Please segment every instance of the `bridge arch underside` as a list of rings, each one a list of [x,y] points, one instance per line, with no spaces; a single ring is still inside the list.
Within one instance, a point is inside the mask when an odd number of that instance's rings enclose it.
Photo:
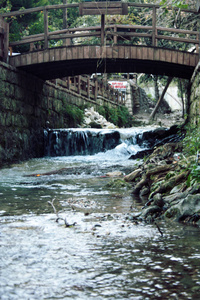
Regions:
[[[85,74],[100,73],[143,73],[159,75],[163,75],[187,79],[190,79],[198,62],[198,54],[194,53],[183,52],[175,50],[140,46],[108,46],[104,47],[96,46],[73,46],[71,47],[54,48],[46,50],[36,51],[29,53],[16,56],[10,57],[10,64],[45,80]]]

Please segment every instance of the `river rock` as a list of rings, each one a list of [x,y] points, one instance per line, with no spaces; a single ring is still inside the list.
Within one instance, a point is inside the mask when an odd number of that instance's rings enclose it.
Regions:
[[[160,214],[162,212],[162,208],[156,205],[151,205],[146,207],[142,210],[142,211],[139,217],[140,219],[144,219],[144,221],[147,217],[152,216],[150,217],[154,218],[158,215],[156,214]]]
[[[106,173],[106,176],[111,177],[118,177],[122,175],[122,172],[118,171],[112,171],[114,172],[110,172]]]
[[[149,187],[143,187],[140,191],[139,195],[140,197],[148,195],[150,190]]]
[[[83,125],[82,125],[83,127],[98,128],[111,129],[115,129],[116,127],[113,123],[109,122],[101,115],[97,112],[95,111],[93,107],[92,107],[88,109],[85,109]]]
[[[161,194],[159,193],[158,193],[154,195],[153,200],[153,204],[159,206],[159,207],[163,207],[164,205],[164,201]]]
[[[185,198],[181,200],[176,204],[171,206],[165,213],[165,217],[169,219],[173,219],[179,221],[184,221],[186,218],[190,217],[195,214],[200,214],[200,194],[195,194],[197,195],[189,195]]]
[[[143,145],[148,146],[148,148],[154,148],[155,146],[157,147],[163,145],[167,143],[172,143],[180,141],[184,136],[184,132],[183,134],[179,134],[181,130],[179,126],[173,125],[172,127],[168,128],[162,128],[162,127],[154,129],[154,130],[146,131],[142,134],[139,134],[137,137],[137,141],[138,145],[142,146]]]

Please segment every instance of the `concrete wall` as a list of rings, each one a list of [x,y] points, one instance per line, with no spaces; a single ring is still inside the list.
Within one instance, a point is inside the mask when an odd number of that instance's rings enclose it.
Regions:
[[[62,111],[64,102],[77,105],[86,104],[86,102],[90,106],[94,106],[105,103],[105,100],[100,99],[99,102],[95,102],[68,91],[64,88],[56,85],[47,81],[45,82],[35,77],[18,70],[4,63],[0,62],[0,166],[6,163],[10,163],[35,157],[39,157],[43,156],[43,130],[49,121],[51,128],[56,128],[65,127],[66,123]]]
[[[170,107],[172,111],[174,111],[178,110],[182,111],[182,104],[181,99],[178,95],[178,87],[176,86],[170,85],[168,88],[164,98],[166,100]],[[152,95],[153,98],[155,98],[155,91],[154,87],[147,84],[143,88],[148,96],[148,94]],[[159,94],[161,95],[164,88],[162,85],[162,89],[160,86],[159,90]]]
[[[199,62],[192,77],[191,82],[190,100],[189,111],[189,122],[192,124],[200,126],[200,62]]]

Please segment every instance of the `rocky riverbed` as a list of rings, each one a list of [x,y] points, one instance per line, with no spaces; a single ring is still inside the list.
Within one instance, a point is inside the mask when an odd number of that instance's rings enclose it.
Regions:
[[[133,220],[138,221],[142,220],[146,222],[155,222],[156,219],[164,219],[187,223],[198,225],[200,225],[200,185],[197,180],[191,181],[192,171],[200,169],[198,160],[196,156],[185,157],[183,153],[183,143],[180,141],[178,142],[167,143],[155,149],[152,154],[146,157],[142,165],[131,173],[125,176],[124,180],[133,184],[133,193],[140,196],[142,199],[146,198],[146,202],[142,210],[138,213],[132,215]]]

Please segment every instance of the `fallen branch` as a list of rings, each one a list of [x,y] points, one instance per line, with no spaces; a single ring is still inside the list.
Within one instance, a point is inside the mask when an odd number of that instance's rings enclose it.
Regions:
[[[145,186],[148,182],[147,177],[146,179],[146,175],[145,177],[141,179],[141,181],[137,183],[133,190],[133,194],[139,194],[139,193],[143,186]]]
[[[154,221],[154,223],[156,226],[158,230],[161,235],[162,237],[163,235],[163,233],[160,228],[158,224],[156,224],[158,223]]]
[[[75,222],[72,224],[70,224],[68,223],[66,217],[65,219],[61,217],[59,217],[59,215],[54,205],[54,203],[55,197],[52,201],[48,201],[48,202],[52,207],[54,211],[54,213],[55,213],[57,217],[56,222],[58,223],[59,220],[63,220],[66,227],[69,227],[77,225],[76,224],[76,222]]]

